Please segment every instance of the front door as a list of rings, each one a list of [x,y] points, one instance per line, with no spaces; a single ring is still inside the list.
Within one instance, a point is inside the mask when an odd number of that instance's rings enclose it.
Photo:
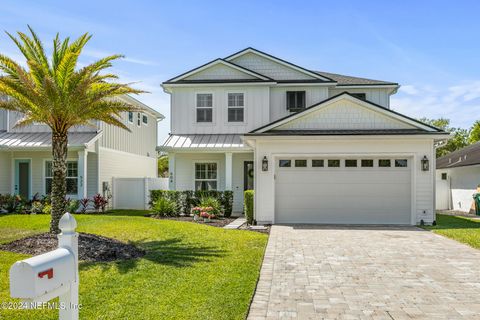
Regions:
[[[15,160],[15,180],[14,193],[20,195],[28,200],[30,197],[30,160]]]
[[[253,161],[244,161],[244,190],[253,190],[254,188],[254,165]]]

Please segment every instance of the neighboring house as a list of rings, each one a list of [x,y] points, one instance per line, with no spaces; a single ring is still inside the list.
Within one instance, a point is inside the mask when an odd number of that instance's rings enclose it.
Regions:
[[[111,196],[112,177],[157,177],[156,151],[157,139],[157,122],[164,118],[161,114],[128,95],[120,98],[134,105],[142,111],[136,112],[126,112],[122,114],[122,120],[132,132],[97,121],[93,121],[91,126],[82,126],[74,128],[69,132],[67,171],[67,189],[68,197],[78,199],[92,196],[97,193]],[[36,124],[20,128],[13,127],[22,115],[14,111],[0,110],[0,194],[18,194],[30,199],[34,194],[44,195],[50,193],[52,177],[51,131],[48,126],[41,124]]]
[[[480,143],[476,143],[446,155],[437,159],[436,174],[437,202],[437,209],[442,210],[456,210],[466,212],[474,212],[473,194],[477,192],[477,188],[480,184]]]
[[[448,138],[448,133],[398,113],[390,109],[390,95],[396,94],[399,84],[310,70],[252,48],[248,48],[222,59],[217,59],[162,83],[165,92],[171,94],[171,134],[159,149],[170,154],[170,188],[178,190],[207,189],[234,190],[234,211],[242,212],[244,189],[255,189],[255,218],[258,223],[336,223],[359,224],[417,224],[422,220],[426,223],[434,222],[435,142]],[[424,157],[430,161],[430,168],[422,172],[421,161]]]

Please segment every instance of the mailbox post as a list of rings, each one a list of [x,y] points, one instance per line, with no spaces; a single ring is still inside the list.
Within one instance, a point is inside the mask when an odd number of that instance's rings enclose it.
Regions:
[[[59,320],[78,320],[79,316],[79,309],[78,292],[79,284],[78,261],[78,235],[75,231],[77,225],[74,217],[67,212],[60,218],[59,227],[61,232],[58,236],[58,249],[27,259],[16,262],[10,269],[10,290],[12,298],[23,298],[27,306],[33,306],[37,303],[43,303],[59,296]]]

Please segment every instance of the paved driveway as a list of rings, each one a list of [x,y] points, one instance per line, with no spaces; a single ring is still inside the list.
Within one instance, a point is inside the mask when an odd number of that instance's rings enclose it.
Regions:
[[[464,319],[480,319],[480,251],[441,236],[413,227],[403,228],[371,227],[277,226],[272,228],[259,281],[248,319]]]

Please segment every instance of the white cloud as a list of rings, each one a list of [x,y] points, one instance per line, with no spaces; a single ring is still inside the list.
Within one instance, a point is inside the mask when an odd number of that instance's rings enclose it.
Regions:
[[[471,82],[442,87],[435,87],[427,85],[408,85],[401,87],[398,94],[392,97],[391,102],[392,109],[413,117],[418,118],[424,117],[431,118],[439,118],[441,117],[450,119],[452,126],[465,128],[469,128],[476,120],[480,119],[480,81],[469,81]]]

